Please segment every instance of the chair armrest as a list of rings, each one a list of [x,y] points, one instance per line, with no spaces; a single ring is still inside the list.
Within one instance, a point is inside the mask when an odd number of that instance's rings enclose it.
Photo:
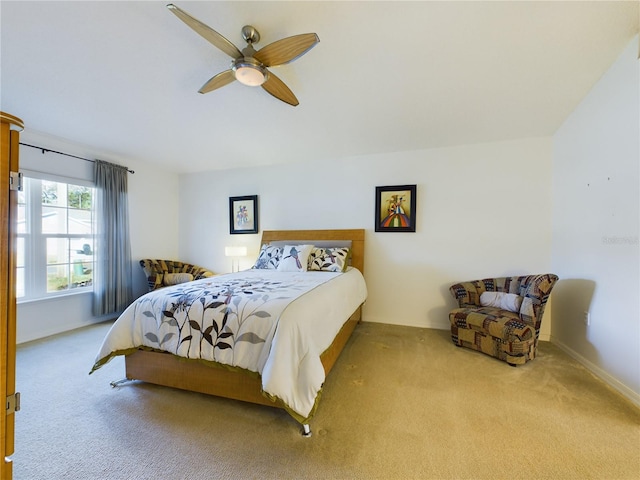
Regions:
[[[162,273],[158,273],[160,274],[153,274],[148,276],[147,279],[148,286],[150,291],[160,288],[164,286],[163,282],[164,278],[164,274]]]
[[[211,277],[215,275],[214,273],[203,268],[199,268],[198,270],[193,272],[194,280]]]
[[[190,264],[181,264],[181,271],[192,274],[194,278],[194,280],[198,280],[204,278],[214,276],[214,273],[205,268],[198,265]]]
[[[162,265],[159,264],[160,260],[147,259],[143,259],[139,261],[139,263],[143,270],[145,274],[147,281],[149,291],[152,291],[163,286],[164,273],[162,270]]]
[[[534,326],[538,330],[540,325],[546,304],[549,296],[555,284],[558,280],[558,276],[554,274],[542,274],[533,276],[524,292],[522,305],[519,314],[521,320]]]
[[[468,306],[480,306],[480,294],[474,282],[462,282],[452,285],[449,289],[454,298],[457,300],[460,308]]]

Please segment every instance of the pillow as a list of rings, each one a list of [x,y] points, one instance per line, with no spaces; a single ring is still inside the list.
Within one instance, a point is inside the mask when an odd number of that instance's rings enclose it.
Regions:
[[[258,258],[252,268],[255,269],[276,269],[279,263],[282,256],[282,248],[268,244],[264,244],[261,248]]]
[[[513,312],[518,313],[520,309],[523,299],[520,295],[501,292],[486,291],[481,294],[480,299],[480,305],[485,306],[494,307]]]
[[[348,248],[318,248],[316,247],[312,249],[308,262],[308,270],[317,271],[344,272],[348,265],[348,261],[352,251]]]
[[[163,279],[163,284],[166,286],[176,285],[182,283],[188,282],[194,279],[193,275],[189,273],[165,273]]]
[[[282,257],[277,268],[278,271],[296,272],[302,272],[307,271],[308,265],[308,258],[314,246],[312,245],[287,245],[283,248]]]

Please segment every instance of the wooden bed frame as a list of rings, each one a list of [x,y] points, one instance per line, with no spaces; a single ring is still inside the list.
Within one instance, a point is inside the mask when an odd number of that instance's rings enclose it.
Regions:
[[[195,360],[189,360],[166,353],[161,353],[140,350],[125,357],[126,380],[139,380],[150,383],[250,402],[280,408],[285,408],[280,400],[272,401],[262,394],[262,386],[260,376],[203,364]],[[262,244],[284,240],[300,241],[323,240],[350,240],[352,244],[352,252],[351,265],[364,273],[364,229],[353,230],[311,230],[263,231]],[[361,318],[362,306],[359,306],[343,326],[331,345],[320,357],[327,375],[330,371]],[[308,425],[304,425],[304,433],[309,436],[310,432]]]

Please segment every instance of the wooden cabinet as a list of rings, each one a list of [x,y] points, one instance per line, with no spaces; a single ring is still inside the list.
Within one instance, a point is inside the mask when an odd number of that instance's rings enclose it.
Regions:
[[[19,171],[19,133],[24,127],[21,119],[0,111],[0,226],[2,233],[0,240],[0,316],[0,394],[5,400],[5,412],[0,414],[0,450],[5,454],[0,473],[0,478],[8,480],[12,479],[12,465],[10,457],[14,451],[14,433],[16,400],[15,383],[16,335],[16,291],[15,287],[16,261],[17,195],[18,178],[12,174]]]

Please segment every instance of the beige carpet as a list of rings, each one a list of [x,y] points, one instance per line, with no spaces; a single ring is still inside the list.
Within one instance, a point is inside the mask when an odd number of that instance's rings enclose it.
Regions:
[[[636,479],[640,478],[640,411],[553,345],[542,342],[538,359],[516,369],[477,352],[454,347],[444,331],[364,323],[359,325],[328,379],[316,417],[312,422],[313,437],[302,438],[297,423],[281,410],[138,383],[112,389],[108,382],[124,376],[122,359],[118,358],[89,377],[88,373],[108,325],[101,324],[18,347],[18,386],[22,394],[22,410],[17,416],[14,478],[18,480],[59,479],[307,479]]]

